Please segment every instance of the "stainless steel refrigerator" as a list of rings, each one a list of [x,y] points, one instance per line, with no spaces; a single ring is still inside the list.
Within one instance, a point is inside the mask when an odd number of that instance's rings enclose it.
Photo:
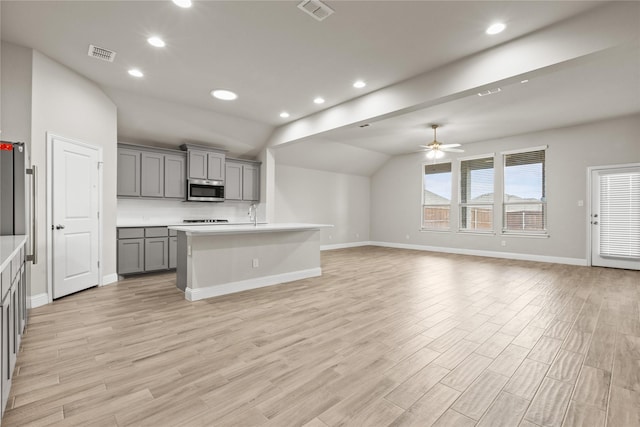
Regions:
[[[25,143],[0,141],[0,235],[30,235],[26,246],[27,254],[34,254],[35,231],[35,167],[28,168],[30,160]],[[35,263],[34,255],[28,255],[27,259]]]

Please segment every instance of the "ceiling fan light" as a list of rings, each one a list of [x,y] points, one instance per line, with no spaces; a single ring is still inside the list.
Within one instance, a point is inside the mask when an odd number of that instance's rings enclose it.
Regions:
[[[436,151],[432,150],[431,150],[426,153],[427,160],[428,159],[434,159],[436,156]]]
[[[442,151],[438,150],[435,150],[433,151],[435,159],[441,159],[446,154]]]

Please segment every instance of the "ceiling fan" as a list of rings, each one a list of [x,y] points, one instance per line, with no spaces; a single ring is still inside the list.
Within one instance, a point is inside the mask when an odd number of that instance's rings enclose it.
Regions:
[[[434,134],[434,141],[426,145],[419,145],[427,151],[427,158],[432,159],[438,159],[443,157],[445,152],[464,152],[464,150],[456,148],[461,146],[461,144],[443,144],[437,140],[436,136],[437,128],[440,126],[436,124],[431,124]]]

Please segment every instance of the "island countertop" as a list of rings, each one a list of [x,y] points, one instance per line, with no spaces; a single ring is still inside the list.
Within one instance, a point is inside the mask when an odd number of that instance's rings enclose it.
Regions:
[[[213,225],[209,226],[195,225],[170,226],[169,229],[185,232],[188,235],[196,236],[205,235],[237,234],[274,232],[291,231],[316,230],[333,227],[333,225],[327,224],[297,223],[259,223],[256,225],[251,224],[231,225]]]

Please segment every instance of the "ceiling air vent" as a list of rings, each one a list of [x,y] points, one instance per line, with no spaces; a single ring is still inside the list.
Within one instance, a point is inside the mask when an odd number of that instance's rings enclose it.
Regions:
[[[103,48],[93,45],[89,45],[88,56],[109,62],[113,62],[116,56],[116,52]]]
[[[304,0],[299,3],[297,7],[313,17],[314,18],[319,21],[322,21],[335,12],[328,6],[318,0]]]

